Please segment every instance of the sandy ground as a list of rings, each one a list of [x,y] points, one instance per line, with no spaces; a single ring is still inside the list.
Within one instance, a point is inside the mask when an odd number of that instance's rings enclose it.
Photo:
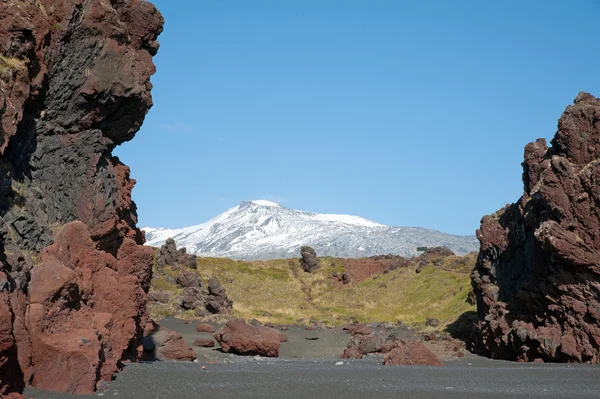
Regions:
[[[101,397],[189,399],[198,398],[411,398],[419,399],[456,398],[466,399],[485,398],[600,398],[600,367],[584,365],[540,364],[528,364],[494,361],[468,354],[465,358],[448,360],[443,367],[382,367],[382,356],[370,356],[361,360],[340,361],[339,357],[350,336],[340,329],[319,329],[307,330],[298,326],[286,331],[290,342],[281,344],[281,358],[241,357],[223,353],[216,349],[197,348],[198,363],[158,362],[127,365],[105,392],[99,392],[94,396],[79,396],[83,398]],[[211,334],[195,332],[196,323],[187,324],[177,319],[167,319],[160,323],[181,333],[188,343],[199,337],[210,338]],[[30,389],[25,392],[27,398],[50,399],[67,398],[71,396]],[[411,338],[412,332],[407,329],[397,332],[403,338]],[[306,337],[319,339],[306,341]]]

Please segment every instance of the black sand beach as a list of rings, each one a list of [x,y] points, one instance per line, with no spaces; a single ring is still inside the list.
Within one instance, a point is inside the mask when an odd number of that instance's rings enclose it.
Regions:
[[[307,330],[299,326],[291,326],[287,333],[289,341],[281,345],[281,358],[241,357],[221,352],[218,348],[195,348],[199,359],[195,363],[173,362],[158,362],[127,365],[110,385],[107,391],[96,393],[96,397],[121,397],[134,399],[241,398],[413,398],[417,399],[454,398],[468,399],[483,398],[600,398],[600,366],[553,364],[530,364],[495,361],[468,354],[463,358],[446,361],[443,367],[384,367],[381,356],[371,356],[361,360],[340,360],[339,356],[345,347],[349,337],[341,328]],[[191,343],[195,338],[209,338],[212,334],[195,332],[196,323],[186,324],[180,320],[168,318],[160,323],[181,333]],[[25,392],[27,398],[48,399],[68,398],[71,396],[29,389]],[[404,338],[410,338],[412,332],[406,328]],[[318,340],[306,340],[307,336]]]
[[[96,393],[97,396],[138,399],[161,398],[325,398],[412,398],[419,399],[454,398],[467,399],[484,398],[488,399],[503,398],[598,398],[600,390],[600,370],[597,366],[544,364],[538,365],[502,362],[473,357],[447,362],[444,367],[383,367],[379,359],[344,360],[342,365],[336,365],[337,360],[297,360],[240,358],[236,357],[227,363],[214,365],[207,364],[203,370],[201,363],[160,362],[128,365],[110,385],[109,391]],[[68,395],[28,390],[25,396],[41,399],[69,398]]]

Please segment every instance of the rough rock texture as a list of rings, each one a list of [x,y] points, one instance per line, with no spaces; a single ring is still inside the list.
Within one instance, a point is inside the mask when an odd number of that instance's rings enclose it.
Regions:
[[[233,302],[229,300],[226,294],[225,290],[217,279],[213,277],[209,279],[208,284],[208,295],[206,303],[206,308],[209,312],[214,313],[227,314],[231,313]]]
[[[196,356],[194,351],[184,340],[182,335],[176,332],[154,324],[152,334],[143,338],[144,351],[151,353],[150,358],[152,360],[161,360],[192,361],[196,359]]]
[[[233,303],[227,296],[225,290],[216,278],[209,279],[207,287],[202,281],[196,269],[197,264],[195,255],[188,255],[185,248],[177,249],[175,242],[169,238],[166,243],[160,249],[155,248],[157,267],[154,277],[165,279],[183,291],[180,295],[176,296],[171,292],[164,291],[153,287],[148,298],[153,302],[150,306],[157,304],[168,304],[172,298],[178,307],[178,311],[194,310],[195,316],[204,317],[208,314],[227,314],[231,312]],[[172,272],[178,273],[176,279],[172,278]]]
[[[420,273],[428,264],[433,263],[435,267],[440,265],[444,258],[455,255],[451,250],[445,247],[434,247],[430,248],[427,248],[424,253],[419,256],[419,263],[415,273]]]
[[[443,365],[439,359],[426,347],[421,343],[417,341],[407,341],[399,340],[394,343],[393,348],[384,356],[384,365],[389,366],[399,365],[420,366],[441,366]]]
[[[171,238],[168,238],[165,243],[158,251],[157,258],[157,264],[160,268],[166,265],[182,265],[186,266],[190,268],[197,268],[196,255],[188,254],[186,248],[177,249],[175,241]]]
[[[214,334],[215,339],[219,342],[224,352],[229,352],[241,355],[257,355],[269,357],[278,357],[281,338],[281,334],[277,330],[263,326],[254,326],[247,324],[245,320],[241,319],[232,319],[227,324]]]
[[[154,6],[144,1],[122,0],[47,0],[29,1],[3,0],[0,7],[0,392],[20,391],[26,383],[46,389],[72,393],[91,393],[99,380],[110,380],[126,352],[135,359],[141,352],[141,340],[148,317],[144,302],[151,277],[152,251],[143,246],[143,234],[136,226],[136,208],[130,197],[134,182],[129,176],[129,169],[111,154],[114,147],[133,138],[152,103],[150,77],[155,71],[152,59],[158,48],[157,37],[162,29],[163,19]]]
[[[315,270],[319,267],[319,261],[316,253],[314,249],[308,246],[302,246],[301,249],[301,255],[300,264],[302,268],[305,272],[311,272]]]
[[[196,331],[199,332],[214,333],[215,331],[215,327],[209,324],[205,323],[199,323],[196,328]]]
[[[548,149],[544,139],[526,145],[523,166],[524,193],[518,202],[482,219],[481,226],[477,233],[482,247],[472,277],[480,320],[474,332],[472,348],[490,357],[513,360],[600,363],[600,101],[589,94],[580,93],[559,119],[557,132]]]

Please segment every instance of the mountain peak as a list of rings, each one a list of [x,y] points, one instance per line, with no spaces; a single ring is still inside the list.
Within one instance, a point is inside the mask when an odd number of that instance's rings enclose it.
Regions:
[[[243,208],[252,205],[267,207],[282,207],[281,205],[275,202],[267,200],[252,200],[250,201],[242,201],[240,204],[240,208]]]
[[[384,254],[393,254],[405,256],[417,255],[417,246],[446,246],[460,255],[478,249],[478,242],[474,236],[464,237],[454,236],[420,228],[386,226],[358,216],[339,214],[324,214],[291,209],[269,200],[242,201],[239,206],[229,209],[211,220],[200,225],[174,230],[146,228],[146,245],[161,246],[169,236],[174,239],[179,247],[186,247],[189,252],[200,256],[227,257],[238,259],[261,259],[286,258],[298,256],[301,246],[308,245],[312,247],[322,256],[360,257]]]

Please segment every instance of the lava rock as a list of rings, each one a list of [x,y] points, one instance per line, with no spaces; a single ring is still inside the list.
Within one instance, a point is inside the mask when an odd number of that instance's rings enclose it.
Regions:
[[[163,246],[158,251],[157,260],[157,264],[159,267],[163,267],[167,265],[174,266],[182,265],[194,269],[197,267],[197,262],[196,255],[191,254],[187,254],[186,248],[177,249],[175,241],[171,238],[168,238]]]
[[[403,341],[401,340],[396,342],[394,348],[387,353],[384,358],[384,366],[405,365],[411,366],[415,365],[420,366],[441,366],[443,365],[437,357],[427,348],[421,343],[417,341]]]
[[[158,49],[157,37],[162,30],[163,18],[151,3],[128,0],[107,2],[99,0],[50,2],[44,4],[8,0],[0,2],[0,49],[3,60],[0,67],[0,162],[3,166],[0,174],[0,396],[14,396],[27,383],[37,388],[72,394],[92,394],[101,381],[110,381],[124,357],[136,359],[143,352],[141,340],[149,318],[145,302],[152,274],[153,252],[144,245],[143,233],[136,227],[137,213],[130,194],[136,181],[130,178],[129,168],[112,155],[113,148],[134,138],[152,104],[150,77],[156,71],[151,59]],[[34,268],[23,253],[36,258]],[[4,61],[13,58],[14,65]]]
[[[241,319],[232,319],[228,323],[213,335],[221,346],[223,351],[227,353],[234,353],[240,355],[252,356],[257,355],[269,357],[278,357],[281,340],[281,332],[264,326],[254,326],[247,324],[245,320]]]
[[[198,332],[214,333],[215,331],[215,327],[209,324],[205,323],[201,323],[197,325],[196,330]]]
[[[154,359],[161,360],[193,361],[197,358],[194,351],[183,339],[182,335],[166,328],[158,326],[151,336],[152,344],[146,342],[145,348],[154,346]]]
[[[600,173],[600,100],[587,93],[580,93],[559,119],[557,131],[549,148],[543,138],[525,146],[522,178],[524,187],[522,198],[492,215],[484,216],[477,234],[481,249],[471,277],[476,299],[479,320],[472,335],[471,349],[481,354],[499,359],[529,361],[538,359],[549,362],[600,362],[600,303],[597,290],[600,285],[600,194],[599,188]]]
[[[305,272],[311,273],[319,267],[319,260],[317,257],[316,251],[311,247],[307,246],[303,246],[301,249],[301,255],[300,264],[302,268]]]

